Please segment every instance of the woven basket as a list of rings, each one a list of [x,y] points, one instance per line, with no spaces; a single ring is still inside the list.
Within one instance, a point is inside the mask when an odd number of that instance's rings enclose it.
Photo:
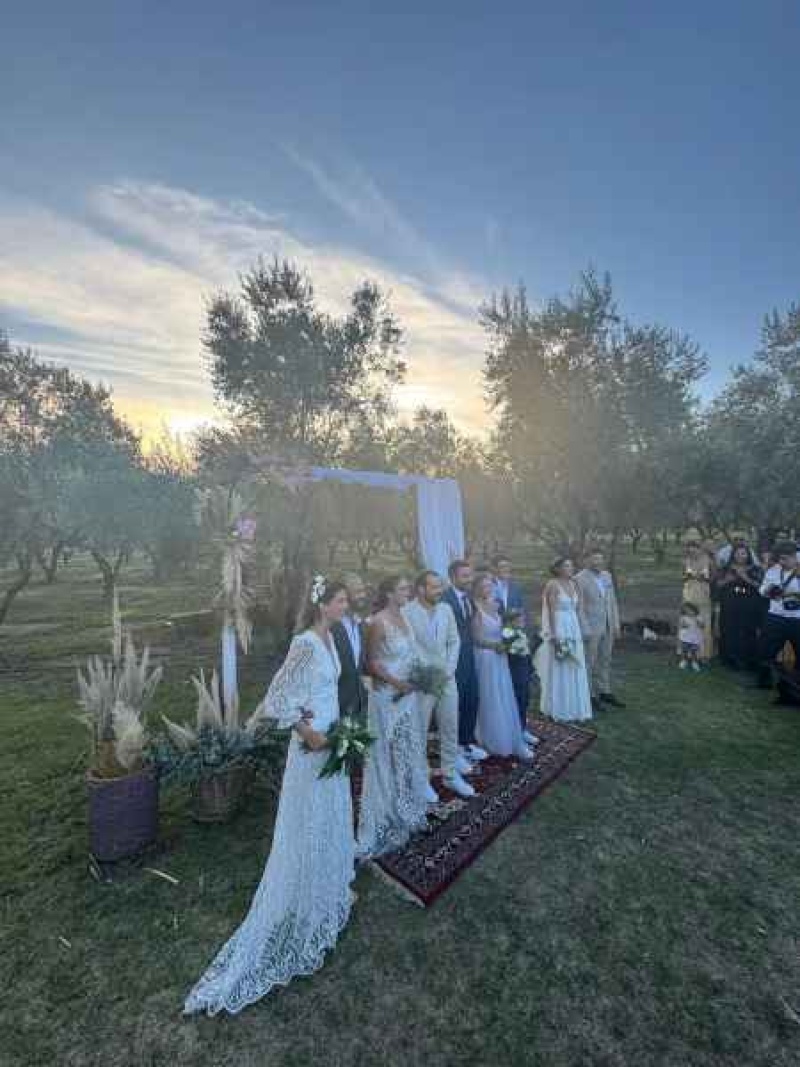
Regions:
[[[96,859],[106,862],[116,861],[136,855],[155,842],[158,830],[159,783],[155,772],[148,767],[141,771],[118,778],[99,778],[89,772],[86,777],[88,790],[90,851]]]
[[[222,823],[232,818],[239,809],[254,775],[253,768],[236,766],[211,776],[200,779],[192,785],[192,816],[195,821],[203,823]]]

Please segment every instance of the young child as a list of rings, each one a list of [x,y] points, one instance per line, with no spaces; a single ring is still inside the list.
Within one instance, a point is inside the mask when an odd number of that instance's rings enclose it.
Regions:
[[[700,672],[700,654],[703,644],[703,630],[704,624],[697,606],[686,601],[682,606],[679,627],[679,667],[683,670],[691,668],[696,672]]]
[[[509,653],[508,661],[524,737],[526,744],[534,744],[534,739],[529,730],[527,719],[534,673],[530,647],[528,652],[523,654]],[[503,625],[517,629],[525,630],[525,618],[522,609],[511,609],[503,615]]]

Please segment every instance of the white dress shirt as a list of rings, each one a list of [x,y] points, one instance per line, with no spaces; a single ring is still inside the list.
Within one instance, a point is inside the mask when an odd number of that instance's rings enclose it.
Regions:
[[[342,622],[349,639],[353,653],[356,666],[360,661],[362,649],[361,620],[358,616],[348,614],[343,617]]]
[[[762,596],[767,596],[771,587],[777,586],[781,588],[785,594],[791,594],[794,599],[800,600],[800,577],[796,574],[787,582],[790,572],[784,571],[780,565],[776,565],[767,569],[760,591]],[[772,615],[800,621],[800,610],[788,610],[783,599],[777,598],[770,598],[769,613]]]

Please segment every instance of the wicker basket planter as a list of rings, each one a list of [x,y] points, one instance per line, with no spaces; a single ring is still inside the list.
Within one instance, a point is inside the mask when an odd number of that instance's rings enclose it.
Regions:
[[[249,766],[233,766],[212,775],[204,775],[192,784],[192,816],[195,821],[202,823],[223,823],[229,821],[239,810],[254,776],[253,768]]]
[[[153,768],[145,768],[137,772],[116,778],[101,778],[88,771],[86,779],[88,791],[90,852],[98,861],[111,862],[135,856],[156,841],[158,828],[159,780]]]

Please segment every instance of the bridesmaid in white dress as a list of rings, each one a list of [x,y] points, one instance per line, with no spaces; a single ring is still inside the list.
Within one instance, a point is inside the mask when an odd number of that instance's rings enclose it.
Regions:
[[[555,561],[551,569],[552,577],[544,589],[542,613],[542,643],[536,654],[535,663],[541,685],[541,713],[558,721],[584,721],[592,718],[592,705],[578,612],[580,592],[573,578],[574,568],[571,560],[564,558]],[[558,643],[571,654],[559,659],[556,653]]]
[[[350,914],[355,861],[350,779],[343,774],[321,780],[318,775],[327,758],[325,732],[339,717],[337,686],[340,667],[329,626],[343,617],[348,603],[344,586],[316,578],[304,621],[308,628],[294,638],[286,660],[274,678],[262,706],[263,714],[292,731],[271,847],[265,870],[246,918],[185,1000],[184,1013],[235,1013],[298,976],[311,974],[323,965],[325,953],[333,947]]]
[[[592,718],[592,699],[578,615],[580,591],[573,579],[574,569],[572,559],[557,559],[549,571],[553,575],[545,587],[542,602],[542,643],[534,659],[542,686],[542,715],[564,722],[582,722]],[[559,643],[562,649],[569,649],[570,654],[560,659],[556,652]]]
[[[499,612],[492,581],[487,577],[480,577],[474,582],[472,593],[476,609],[473,618],[473,633],[479,688],[477,734],[481,746],[492,755],[513,756],[526,760],[533,759],[533,751],[524,741],[508,658],[502,642],[502,618]]]
[[[401,611],[410,598],[411,586],[405,578],[390,578],[381,583],[378,593],[377,612],[372,618],[366,635],[367,669],[374,682],[369,702],[370,731],[376,739],[367,754],[357,836],[357,857],[366,859],[402,848],[413,833],[426,827],[429,785],[421,724],[423,712],[421,696],[408,681],[413,664],[423,658],[412,631]]]

